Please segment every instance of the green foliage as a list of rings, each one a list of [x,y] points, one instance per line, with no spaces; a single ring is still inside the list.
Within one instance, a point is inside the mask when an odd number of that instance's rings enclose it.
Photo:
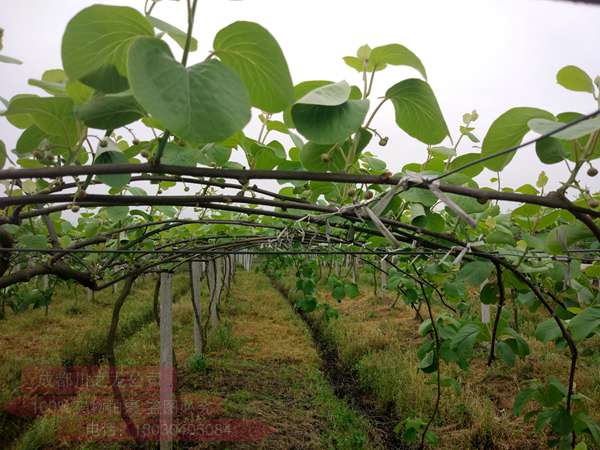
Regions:
[[[396,124],[408,134],[426,144],[439,144],[449,133],[448,129],[439,105],[429,84],[419,79],[407,79],[392,86],[386,93],[386,98],[391,100],[395,109]]]
[[[62,54],[63,66],[69,79],[81,81],[85,84],[105,93],[121,92],[127,89],[127,62],[129,46],[140,36],[153,36],[152,26],[144,16],[134,9],[127,7],[100,5],[94,5],[84,9],[74,16],[66,27],[62,42]]]
[[[291,112],[296,129],[306,138],[318,144],[332,144],[342,142],[359,128],[367,113],[369,105],[367,100],[350,100],[351,88],[347,83],[343,81],[338,83],[324,85],[311,91],[297,101],[292,108]]]
[[[140,38],[131,46],[128,63],[130,81],[133,93],[140,104],[156,119],[179,136],[195,144],[219,141],[225,139],[243,128],[250,119],[250,104],[248,94],[238,75],[219,61],[211,60],[187,68],[175,61],[167,44],[155,38]]]
[[[555,117],[550,113],[541,109],[525,107],[516,107],[510,109],[497,118],[492,124],[483,141],[482,146],[482,155],[487,156],[517,145],[521,143],[522,139],[529,130],[528,122],[532,119],[536,119],[540,118],[552,120]],[[484,163],[485,167],[491,170],[499,171],[508,165],[514,156],[514,152],[489,160]]]
[[[234,70],[241,78],[249,92],[252,105],[266,112],[275,113],[282,111],[292,104],[294,100],[294,88],[285,57],[275,38],[264,28],[257,23],[240,21],[227,26],[218,32],[214,40],[214,52],[224,64]]]

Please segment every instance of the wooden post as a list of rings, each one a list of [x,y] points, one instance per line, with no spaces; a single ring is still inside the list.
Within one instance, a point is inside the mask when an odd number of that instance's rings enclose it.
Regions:
[[[203,350],[202,333],[199,325],[202,323],[202,311],[200,295],[201,268],[199,261],[193,261],[191,264],[191,274],[192,294],[193,302],[195,306],[194,329],[194,341],[195,353],[202,356]]]
[[[380,278],[381,285],[381,289],[383,292],[386,288],[387,282],[387,276],[388,264],[386,259],[382,259],[381,262],[380,266],[382,270],[381,273],[381,280]]]
[[[218,321],[217,306],[218,300],[217,296],[219,288],[219,274],[218,265],[216,259],[212,259],[212,260],[208,262],[208,267],[207,274],[209,291],[210,295],[209,312],[209,316],[210,330],[214,329],[218,325]]]
[[[358,281],[358,257],[357,259],[356,255],[352,255],[352,281],[355,283],[359,282]]]
[[[173,446],[173,428],[174,406],[173,398],[174,384],[172,320],[172,274],[168,273],[161,273],[160,298],[160,372],[159,376],[160,384],[160,415],[159,419],[160,433],[160,450],[172,450]]]
[[[491,317],[490,310],[490,305],[481,303],[481,317],[482,323],[486,324],[490,323],[490,315]]]

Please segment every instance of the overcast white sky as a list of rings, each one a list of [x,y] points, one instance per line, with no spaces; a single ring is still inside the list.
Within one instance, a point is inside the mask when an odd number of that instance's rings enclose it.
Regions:
[[[199,50],[191,55],[190,64],[202,60],[210,50],[214,35],[221,28],[236,20],[258,21],[277,38],[288,60],[294,83],[312,79],[346,80],[358,84],[361,76],[343,63],[342,56],[353,55],[360,45],[367,43],[373,47],[390,43],[401,43],[416,53],[423,62],[450,129],[455,133],[463,113],[475,108],[480,114],[476,134],[482,139],[490,123],[499,115],[512,106],[535,106],[557,113],[563,111],[591,112],[596,106],[590,95],[566,91],[554,82],[556,71],[566,64],[578,65],[593,76],[600,74],[600,7],[547,0],[427,0],[411,1],[371,0],[367,1],[287,0],[199,0],[194,36],[199,40]],[[69,19],[81,9],[95,2],[84,0],[21,0],[17,2],[3,2],[1,27],[5,28],[3,53],[24,60],[23,66],[0,64],[0,95],[8,99],[17,93],[41,91],[27,85],[27,78],[39,78],[44,70],[61,66],[60,47],[62,32]],[[422,161],[426,155],[424,146],[408,137],[394,125],[392,106],[387,104],[374,124],[382,133],[391,136],[387,147],[369,146],[395,171],[407,162]],[[553,185],[564,176],[564,166],[545,166],[538,162],[533,147],[521,151],[503,175],[503,181],[514,187],[526,182],[534,183],[538,172],[543,169],[549,174]],[[154,15],[185,29],[185,2],[163,1],[155,7]],[[391,67],[376,77],[375,95],[381,95],[390,85],[417,74],[409,69]],[[12,149],[20,132],[0,119],[0,138]],[[103,2],[143,8],[144,0],[120,0]],[[587,178],[583,181],[596,191],[600,186],[600,180]],[[255,127],[251,124],[246,134],[256,137]],[[472,151],[468,142],[460,153]],[[480,181],[484,182],[493,174],[487,173]]]

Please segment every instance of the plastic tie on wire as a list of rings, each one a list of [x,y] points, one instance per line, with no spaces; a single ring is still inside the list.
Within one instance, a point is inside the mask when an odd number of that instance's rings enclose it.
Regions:
[[[386,198],[388,193],[395,189],[393,194],[389,197],[384,207],[385,208],[393,196],[402,186],[407,187],[411,183],[422,185],[426,186],[436,198],[444,204],[459,217],[468,223],[471,227],[475,228],[477,224],[475,220],[470,216],[457,204],[439,189],[439,181],[431,181],[417,173],[410,172],[400,180],[397,185],[392,188],[382,199],[382,203]]]
[[[375,226],[381,233],[395,248],[399,248],[401,244],[393,235],[387,227],[385,226],[381,220],[369,207],[365,206],[363,208]]]

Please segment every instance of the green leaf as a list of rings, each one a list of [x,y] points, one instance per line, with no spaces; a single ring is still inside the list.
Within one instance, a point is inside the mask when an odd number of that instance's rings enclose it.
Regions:
[[[0,62],[4,63],[20,65],[22,64],[22,61],[16,58],[5,55],[0,55]]]
[[[594,93],[593,81],[588,74],[578,67],[573,65],[568,65],[559,70],[556,77],[557,83],[569,90],[583,92]]]
[[[359,294],[359,290],[358,286],[354,283],[347,283],[344,285],[346,296],[347,296],[352,299],[356,298]]]
[[[229,67],[239,75],[249,92],[252,105],[266,112],[275,113],[282,111],[294,102],[294,89],[286,60],[278,43],[268,30],[253,22],[238,21],[220,30],[215,37],[214,42],[215,53],[225,65]]]
[[[342,301],[345,296],[346,295],[345,290],[343,285],[338,285],[333,288],[332,293],[332,297],[338,301]]]
[[[451,347],[459,352],[463,358],[468,358],[472,355],[475,344],[481,331],[479,325],[472,323],[466,323],[457,331],[451,342]]]
[[[594,419],[588,415],[581,412],[576,413],[577,419],[585,424],[589,433],[590,433],[594,441],[598,445],[600,445],[600,427]]]
[[[175,61],[167,44],[155,38],[139,38],[130,48],[128,65],[130,82],[134,95],[143,108],[176,135],[194,144],[214,142],[224,140],[244,127],[250,119],[250,106],[247,92],[237,74],[217,60],[210,60],[187,68]]]
[[[7,155],[5,143],[1,140],[0,141],[0,169],[2,169],[6,163]]]
[[[324,80],[312,80],[308,81],[305,81],[298,84],[294,87],[294,101],[299,100],[311,91],[318,88],[329,84],[333,84],[333,82]],[[291,115],[291,107],[288,107],[283,114],[283,118],[285,125],[289,128],[296,128]]]
[[[512,348],[506,343],[502,341],[498,341],[496,347],[499,356],[508,366],[513,367],[515,363],[516,355]]]
[[[554,164],[562,161],[567,157],[565,150],[563,146],[559,140],[551,137],[546,137],[548,138],[541,139],[536,142],[536,153],[541,162],[545,164]]]
[[[446,123],[432,89],[427,82],[417,79],[406,79],[389,88],[385,96],[392,101],[395,109],[396,124],[408,134],[424,143],[433,145],[441,142],[449,133]]]
[[[569,325],[569,329],[570,329],[574,340],[581,341],[591,334],[599,331],[600,323],[600,306],[595,305],[587,308],[570,320]]]
[[[127,158],[120,150],[114,141],[110,139],[106,139],[107,145],[105,148],[99,147],[93,162],[94,165],[103,164],[127,164],[128,162]],[[98,180],[112,188],[121,188],[127,185],[130,179],[130,175],[125,173],[126,174],[120,174],[98,175],[96,176]]]
[[[143,109],[132,95],[126,95],[117,94],[113,95],[103,95],[94,97],[89,101],[76,108],[76,114],[86,125],[92,128],[107,130],[112,130],[124,126],[141,118],[144,114]]]
[[[486,304],[494,304],[498,303],[499,290],[497,284],[486,284],[480,293],[480,297],[481,303]]]
[[[107,214],[110,219],[116,221],[120,221],[126,219],[128,216],[129,211],[129,207],[127,206],[114,206],[105,208]]]
[[[106,93],[120,92],[127,89],[127,60],[128,50],[132,42],[141,36],[153,36],[153,30],[152,26],[145,17],[133,8],[127,7],[100,5],[94,5],[82,10],[70,20],[63,35],[61,52],[64,70],[70,80],[78,80],[87,85]]]
[[[572,431],[573,427],[573,422],[572,418],[570,414],[566,409],[561,407],[553,415],[550,421],[550,424],[553,432],[561,436],[567,435]]]
[[[546,247],[551,253],[558,254],[563,253],[571,248],[571,246],[584,239],[592,238],[593,236],[589,228],[580,222],[574,222],[569,224],[561,225],[551,230],[546,237]]]
[[[491,274],[494,266],[490,263],[485,261],[472,261],[463,266],[457,276],[457,279],[463,282],[477,287],[487,280]]]
[[[304,137],[318,144],[331,144],[344,141],[348,137],[359,129],[368,111],[369,105],[368,100],[350,100],[351,88],[346,82],[342,82],[330,84],[312,90],[295,103],[291,110],[293,121],[297,129]]]
[[[231,149],[218,144],[208,144],[203,147],[199,150],[198,160],[200,164],[208,166],[217,167],[222,167],[228,162],[231,155]]]
[[[48,97],[26,96],[20,96],[12,99],[5,114],[9,117],[14,115],[18,116],[29,115],[36,126],[47,134],[60,137],[64,139],[69,147],[75,145],[78,139],[78,129],[73,111],[74,105],[72,99],[65,97]]]
[[[161,159],[161,163],[168,165],[190,166],[195,167],[198,161],[198,150],[190,147],[182,147],[170,142],[166,144],[163,156]]]
[[[311,142],[307,142],[300,151],[299,158],[304,168],[310,171],[324,171],[337,172],[342,171],[345,165],[344,155],[340,146],[336,144],[332,145],[321,145]]]
[[[524,406],[530,401],[534,398],[537,393],[537,389],[533,388],[528,388],[521,390],[517,395],[513,407],[513,415],[518,416],[521,412]]]
[[[545,343],[552,341],[562,336],[561,330],[554,319],[548,319],[536,326],[535,334],[535,338]]]
[[[488,156],[506,149],[519,145],[529,130],[528,122],[532,119],[539,118],[543,118],[552,120],[555,117],[550,113],[541,109],[526,107],[516,107],[507,111],[498,117],[491,125],[482,143],[482,156]],[[515,151],[507,154],[491,159],[483,163],[486,168],[495,171],[500,171],[513,159]]]
[[[552,135],[555,139],[572,140],[580,138],[600,129],[600,116],[585,120],[569,127]],[[527,123],[530,129],[540,134],[544,134],[549,133],[565,125],[565,123],[546,119],[532,119]]]
[[[390,44],[374,48],[371,52],[369,58],[369,63],[376,67],[383,65],[408,66],[414,68],[422,75],[424,79],[427,79],[426,71],[420,59],[411,51],[405,47],[399,44]]]
[[[28,234],[21,236],[18,240],[21,247],[25,248],[44,249],[49,248],[48,242],[46,236],[42,235],[35,234]]]
[[[449,166],[449,169],[453,170],[480,159],[483,155],[476,153],[466,153],[468,154],[461,155],[454,159],[452,161]],[[484,167],[484,163],[479,163],[464,169],[459,172],[462,173],[470,177],[474,177],[478,175],[483,171]]]
[[[154,27],[166,33],[170,37],[183,49],[185,49],[185,46],[187,37],[187,33],[174,26],[155,17],[151,16],[145,16],[152,25]],[[189,51],[192,52],[196,51],[198,47],[198,43],[195,38],[191,37]]]

